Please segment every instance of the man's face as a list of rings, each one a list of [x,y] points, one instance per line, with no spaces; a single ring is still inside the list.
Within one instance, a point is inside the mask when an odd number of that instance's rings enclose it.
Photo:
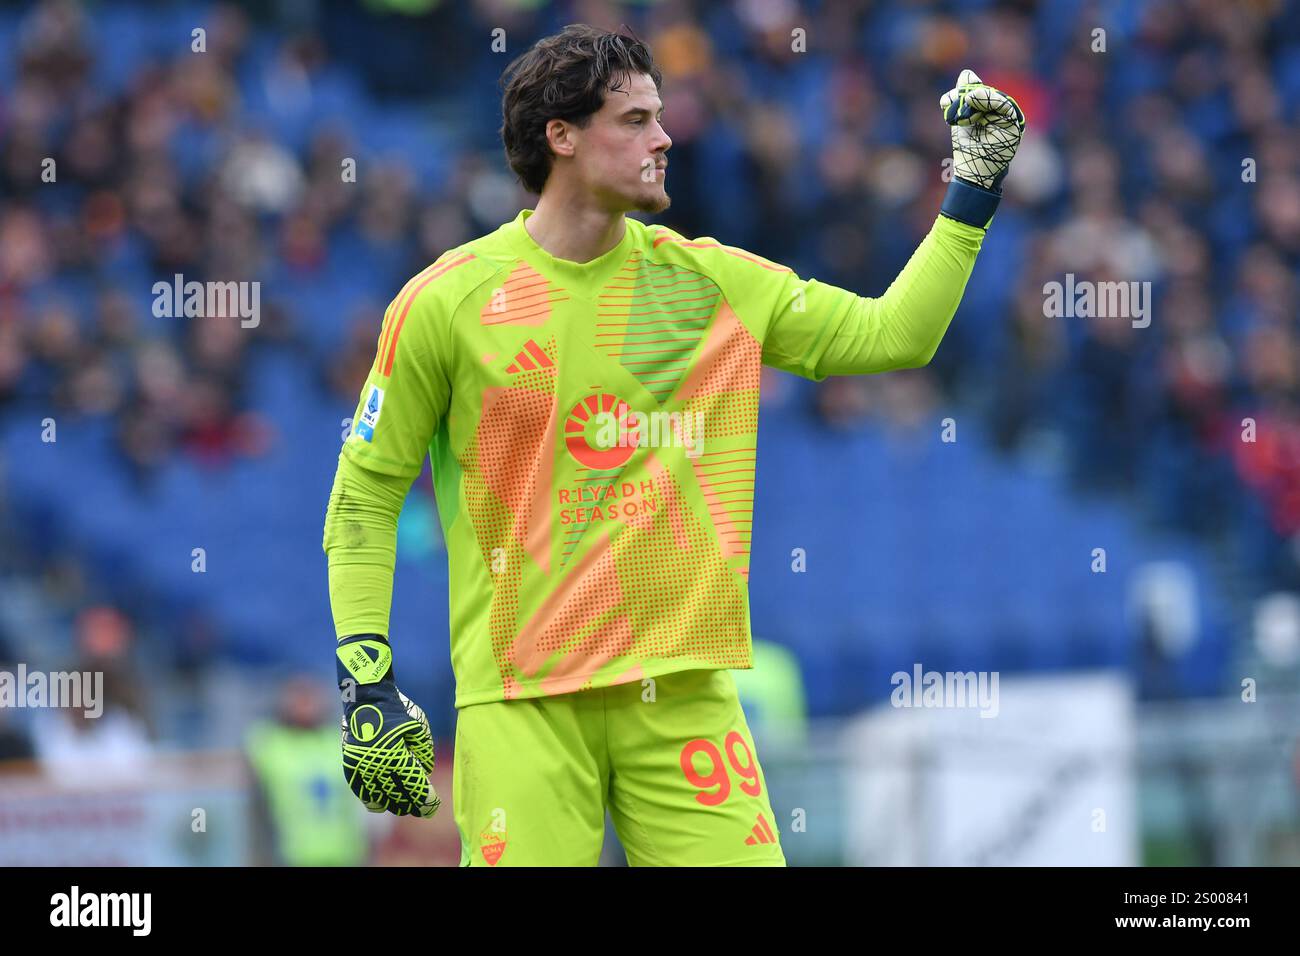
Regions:
[[[653,81],[647,74],[632,74],[617,92],[607,91],[604,103],[585,129],[572,128],[575,144],[574,169],[581,182],[611,211],[625,212],[631,210],[655,213],[668,209],[670,200],[665,190],[667,151],[673,143],[660,124],[663,106]]]

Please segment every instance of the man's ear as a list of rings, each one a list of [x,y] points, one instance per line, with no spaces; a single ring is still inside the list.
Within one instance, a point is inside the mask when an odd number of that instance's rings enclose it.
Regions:
[[[574,154],[575,148],[573,133],[574,127],[566,121],[559,119],[551,119],[546,125],[546,133],[549,145],[557,157],[563,156],[571,158]]]

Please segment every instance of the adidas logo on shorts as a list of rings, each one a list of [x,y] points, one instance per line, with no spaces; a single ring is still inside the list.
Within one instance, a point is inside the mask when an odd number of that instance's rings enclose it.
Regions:
[[[764,817],[761,813],[757,815],[757,822],[752,829],[752,835],[745,840],[745,845],[771,844],[776,843],[777,839]]]

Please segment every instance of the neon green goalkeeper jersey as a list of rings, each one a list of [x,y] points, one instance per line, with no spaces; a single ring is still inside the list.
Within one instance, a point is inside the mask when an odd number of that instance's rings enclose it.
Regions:
[[[387,309],[373,366],[364,386],[339,465],[410,482],[430,456],[438,509],[448,551],[451,649],[457,705],[559,694],[696,668],[748,668],[751,648],[748,596],[761,365],[771,365],[812,379],[920,366],[931,358],[958,304],[985,231],[941,216],[887,294],[873,299],[798,276],[788,268],[710,238],[686,239],[670,229],[628,218],[619,244],[585,264],[554,258],[531,239],[525,211],[495,232],[447,252],[409,282]],[[329,545],[336,629],[340,636],[387,625],[387,594],[345,587],[345,544]]]

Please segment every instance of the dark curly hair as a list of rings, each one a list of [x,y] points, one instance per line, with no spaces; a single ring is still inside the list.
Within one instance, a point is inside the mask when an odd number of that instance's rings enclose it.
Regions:
[[[503,121],[500,133],[509,165],[529,193],[540,194],[550,173],[553,157],[546,135],[547,122],[556,118],[569,121],[584,129],[604,103],[607,91],[621,91],[624,78],[632,74],[648,74],[660,90],[662,77],[646,44],[630,35],[602,30],[583,24],[571,24],[555,35],[541,39],[509,65],[503,75]]]

